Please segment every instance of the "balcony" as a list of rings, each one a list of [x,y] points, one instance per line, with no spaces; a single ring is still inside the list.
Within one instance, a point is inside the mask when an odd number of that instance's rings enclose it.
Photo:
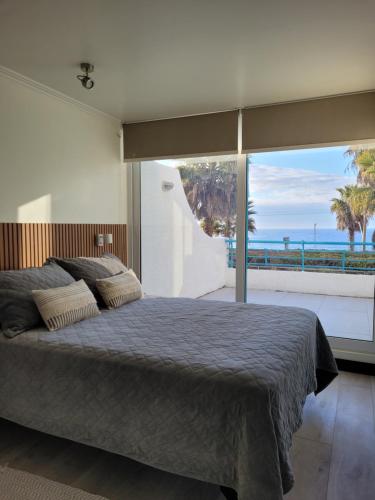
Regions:
[[[337,296],[319,294],[262,290],[256,290],[249,288],[247,295],[247,302],[257,304],[300,307],[308,309],[317,314],[328,336],[353,339],[365,341],[371,341],[373,337],[373,299],[367,298],[360,298]],[[200,298],[207,300],[235,301],[235,289],[232,287],[223,287]]]
[[[263,304],[304,307],[317,313],[328,335],[333,337],[350,338],[366,341],[372,341],[373,307],[375,276],[375,254],[373,242],[366,242],[364,251],[361,243],[355,243],[351,248],[347,242],[318,241],[252,240],[248,243],[247,266],[248,302]],[[236,240],[208,236],[199,225],[188,204],[178,171],[172,168],[150,162],[144,169],[142,180],[143,197],[142,210],[142,276],[145,293],[156,296],[201,298],[209,300],[234,300],[236,280]],[[167,192],[161,188],[166,181],[175,187]]]
[[[301,307],[311,310],[317,314],[328,336],[368,341],[373,339],[374,285],[374,277],[370,274],[375,271],[375,261],[372,243],[366,243],[364,248],[372,248],[368,251],[363,251],[363,243],[354,243],[352,249],[348,251],[348,244],[339,242],[260,240],[250,240],[247,255],[248,280],[247,303]],[[220,289],[205,295],[201,299],[235,301],[235,260],[236,240],[226,239],[227,263],[226,286]],[[255,246],[264,248],[251,248]]]

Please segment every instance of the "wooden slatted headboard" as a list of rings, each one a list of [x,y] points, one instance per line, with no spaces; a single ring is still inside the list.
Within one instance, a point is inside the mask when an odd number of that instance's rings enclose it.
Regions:
[[[113,253],[125,263],[127,262],[127,237],[125,224],[69,224],[47,223],[0,223],[0,270],[19,269],[36,266],[41,266],[49,256],[66,257],[89,256],[93,257],[99,256],[105,251]],[[95,246],[95,234],[113,234],[113,244],[100,247]]]

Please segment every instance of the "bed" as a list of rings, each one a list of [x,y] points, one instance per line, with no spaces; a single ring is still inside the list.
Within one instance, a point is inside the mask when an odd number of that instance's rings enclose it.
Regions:
[[[317,317],[313,312],[298,308],[242,304],[186,299],[148,298],[134,302],[55,332],[49,332],[44,328],[31,330],[11,340],[0,337],[0,417],[34,429],[113,452],[170,472],[217,484],[235,490],[239,500],[281,500],[294,484],[289,458],[292,436],[301,424],[303,406],[307,394],[323,390],[337,374],[337,368],[327,340]]]

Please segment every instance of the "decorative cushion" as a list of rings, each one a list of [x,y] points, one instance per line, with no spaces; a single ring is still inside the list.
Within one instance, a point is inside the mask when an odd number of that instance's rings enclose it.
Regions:
[[[83,279],[64,287],[46,290],[32,290],[33,297],[41,315],[49,330],[54,331],[58,329],[88,318],[96,316],[100,314],[95,298]]]
[[[39,268],[29,268],[21,270],[0,271],[0,329],[7,337],[13,337],[44,323],[33,300],[31,291],[34,289],[45,289],[68,285],[75,282],[74,278],[54,262]]]
[[[96,288],[96,280],[109,277],[128,269],[120,261],[109,257],[95,258],[87,257],[65,258],[50,257],[47,262],[55,262],[63,268],[77,280],[83,279],[94,295],[100,306],[105,306]]]
[[[97,287],[102,297],[108,308],[117,308],[122,305],[139,299],[143,297],[142,287],[138,279],[133,271],[129,269],[129,271],[104,279],[99,279],[96,281]]]
[[[19,334],[36,327],[42,324],[42,319],[32,297],[31,291],[14,290],[8,289],[0,289],[0,328],[4,335],[10,338],[12,338]]]

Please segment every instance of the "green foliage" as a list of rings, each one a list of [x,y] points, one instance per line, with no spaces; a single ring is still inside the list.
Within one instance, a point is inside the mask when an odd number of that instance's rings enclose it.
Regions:
[[[346,155],[352,158],[351,165],[354,170],[357,171],[358,179],[359,184],[375,188],[375,148],[366,148],[358,147],[353,146],[347,150]]]
[[[343,231],[347,230],[348,232],[349,240],[351,244],[351,248],[353,251],[354,247],[353,243],[355,240],[355,232],[360,230],[360,227],[352,212],[350,205],[350,196],[352,192],[352,186],[348,185],[343,188],[338,188],[337,190],[341,196],[338,198],[333,198],[331,205],[331,212],[335,213],[336,217],[337,229]]]
[[[333,251],[325,252],[324,250],[308,251],[305,250],[304,257],[305,270],[309,271],[330,272],[338,273],[336,272],[355,273],[362,272],[372,274],[375,270],[374,256],[368,252],[349,251],[351,252]],[[267,255],[267,266],[266,263],[264,250],[248,250],[248,262],[251,267],[261,269],[265,268],[276,269],[286,269],[288,270],[302,268],[302,255],[301,250],[294,250],[290,251],[280,250],[268,250]],[[344,261],[344,269],[343,266],[343,253],[345,254]]]
[[[186,197],[192,211],[195,216],[200,222],[202,229],[210,236],[217,235],[221,235],[225,237],[233,237],[236,231],[237,169],[237,165],[236,161],[229,159],[218,159],[209,158],[199,161],[189,160],[186,165],[178,167]],[[248,211],[249,218],[248,223],[248,231],[255,232],[255,225],[253,203],[249,200]]]
[[[366,242],[368,222],[375,213],[375,192],[372,187],[353,185],[346,185],[345,187],[337,189],[341,197],[332,199],[331,207],[331,211],[336,214],[337,228],[340,230],[348,230],[349,240],[352,244],[354,241],[354,236],[356,231],[361,231],[362,237],[362,241]]]
[[[375,188],[375,148],[359,146],[352,146],[346,151],[346,155],[351,158],[351,168],[357,172],[357,180],[358,184],[366,187]],[[375,242],[375,230],[372,236],[372,241]],[[373,214],[368,216],[367,222],[371,218]],[[366,236],[367,223],[364,227]],[[375,251],[375,246],[372,247]]]

